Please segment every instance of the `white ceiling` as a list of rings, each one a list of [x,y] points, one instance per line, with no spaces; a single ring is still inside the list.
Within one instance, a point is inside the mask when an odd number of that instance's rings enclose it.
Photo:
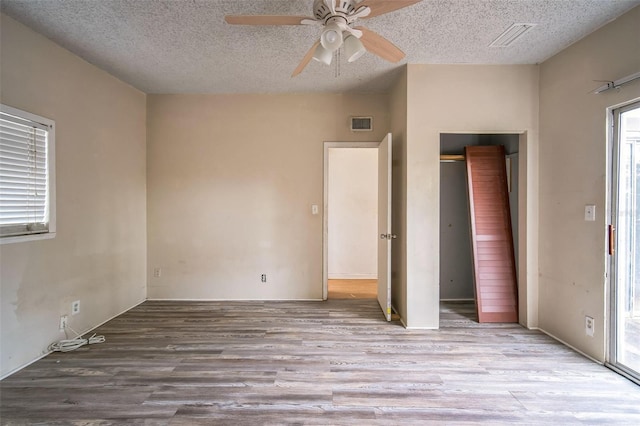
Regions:
[[[399,64],[390,64],[369,53],[350,65],[343,59],[338,72],[334,65],[328,66],[312,61],[300,76],[290,78],[291,73],[318,37],[321,29],[311,26],[257,27],[253,26],[233,26],[224,22],[224,15],[232,14],[311,15],[312,0],[1,0],[2,11],[109,73],[147,93],[253,93],[276,92],[373,92],[386,90],[403,63],[439,64],[535,64],[543,61],[639,4],[640,0],[428,0],[392,13],[358,22],[383,35],[403,50],[408,56]],[[539,24],[509,48],[493,48],[488,45],[513,23],[534,23]]]

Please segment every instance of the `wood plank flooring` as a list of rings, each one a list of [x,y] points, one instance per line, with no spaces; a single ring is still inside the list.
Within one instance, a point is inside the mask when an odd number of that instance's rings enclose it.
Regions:
[[[377,279],[332,279],[328,281],[328,299],[347,299],[368,298],[377,299]]]
[[[406,330],[397,322],[386,323],[374,298],[318,302],[146,302],[97,329],[107,342],[64,354],[54,353],[0,382],[0,415],[2,424],[65,424],[226,425],[268,424],[377,425],[438,424],[640,424],[640,387],[607,369],[592,362],[541,333],[527,330],[515,324],[477,324],[473,304],[443,304],[440,330]]]

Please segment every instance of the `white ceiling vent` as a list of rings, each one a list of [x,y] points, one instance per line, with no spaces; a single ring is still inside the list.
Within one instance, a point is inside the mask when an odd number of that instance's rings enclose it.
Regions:
[[[489,46],[492,47],[507,47],[513,44],[513,43],[527,32],[538,24],[526,23],[516,23],[511,26],[493,41]]]
[[[373,117],[351,117],[350,122],[350,127],[351,131],[373,131]]]

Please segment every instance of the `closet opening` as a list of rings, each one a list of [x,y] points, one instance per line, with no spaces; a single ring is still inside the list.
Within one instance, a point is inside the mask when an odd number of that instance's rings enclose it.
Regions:
[[[440,298],[442,312],[452,311],[478,321],[475,296],[470,217],[469,194],[467,175],[467,167],[464,157],[466,146],[503,146],[506,154],[505,163],[507,175],[508,193],[515,260],[516,276],[518,268],[518,212],[519,146],[520,134],[465,134],[443,133],[440,138],[440,281]]]

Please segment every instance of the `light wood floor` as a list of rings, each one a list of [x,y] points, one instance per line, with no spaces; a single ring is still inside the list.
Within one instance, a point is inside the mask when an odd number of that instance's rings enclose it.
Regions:
[[[377,299],[377,279],[332,279],[328,281],[328,299]]]
[[[594,363],[539,332],[527,330],[515,324],[479,324],[473,321],[474,305],[443,305],[440,330],[406,330],[398,322],[385,322],[375,299],[358,299],[321,302],[146,302],[99,328],[98,333],[106,335],[107,342],[64,354],[54,353],[0,382],[0,415],[2,424],[124,424],[177,425],[320,424],[324,425],[489,424],[640,424],[640,388],[604,367]]]

